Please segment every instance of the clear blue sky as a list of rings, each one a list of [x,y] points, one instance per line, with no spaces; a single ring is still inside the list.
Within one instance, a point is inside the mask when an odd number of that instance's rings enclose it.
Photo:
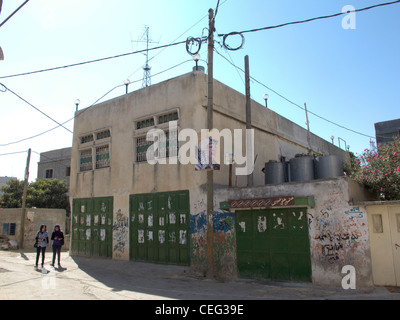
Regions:
[[[308,110],[343,126],[374,137],[374,122],[400,118],[399,94],[400,90],[400,3],[356,13],[356,30],[344,30],[342,26],[343,16],[275,29],[245,34],[245,44],[242,50],[226,52],[217,44],[216,49],[242,69],[244,56],[250,55],[250,75],[300,106],[307,102]],[[216,8],[217,0],[149,0],[145,1],[127,0],[108,1],[102,0],[31,0],[0,29],[0,43],[6,59],[0,62],[0,77],[8,75],[96,59],[143,49],[144,45],[130,42],[141,37],[145,25],[149,25],[154,46],[184,40],[189,36],[199,37],[208,25],[208,8]],[[80,98],[80,108],[87,107],[127,78],[138,83],[130,85],[129,91],[141,88],[142,68],[145,58],[142,53],[121,58],[55,71],[0,80],[5,85],[38,108],[58,121],[63,122],[73,117],[75,109],[74,100]],[[269,0],[222,0],[215,23],[218,34],[247,30],[341,12],[344,5],[352,5],[357,9],[389,1],[381,0]],[[9,92],[0,92],[0,154],[31,150],[37,153],[71,146],[72,134],[61,127],[39,137],[15,144],[9,144],[52,128],[57,125]],[[329,141],[331,135],[345,140],[351,151],[360,153],[369,146],[370,139],[341,128],[310,115],[310,128],[312,132]],[[305,128],[305,112],[252,81],[251,94],[253,99],[263,104],[262,94],[269,93],[268,107]],[[153,75],[192,58],[186,52],[184,44],[150,53]],[[244,92],[243,74],[215,53],[215,78],[240,92]],[[14,155],[0,156],[0,176],[15,176],[22,180],[24,175],[26,152]],[[192,61],[152,78],[153,84],[191,71]],[[4,0],[0,23],[24,1]],[[30,169],[30,180],[36,180],[39,155],[33,152]],[[111,92],[105,99],[109,99],[125,93],[125,86]],[[205,44],[200,51],[203,60],[207,58]],[[72,131],[73,120],[64,125]]]

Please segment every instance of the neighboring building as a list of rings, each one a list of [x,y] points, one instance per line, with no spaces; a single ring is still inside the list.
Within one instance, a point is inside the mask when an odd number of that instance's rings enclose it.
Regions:
[[[6,186],[8,181],[16,179],[15,180],[18,178],[14,177],[9,177],[5,176],[7,177],[0,177],[0,195],[1,195],[4,193],[1,191],[1,187]]]
[[[36,235],[41,225],[46,225],[50,236],[56,224],[60,225],[61,228],[64,232],[66,225],[66,210],[62,209],[46,209],[30,208],[25,210],[26,218],[24,228],[24,249],[29,249],[34,250],[33,246],[35,242]],[[4,239],[18,241],[20,235],[21,217],[22,211],[20,207],[16,209],[0,209],[0,237]],[[69,248],[69,244],[66,240],[63,248],[65,249]]]
[[[393,141],[393,137],[400,137],[400,119],[396,119],[394,120],[387,121],[376,123],[375,124],[375,132],[377,144],[384,144]]]
[[[71,165],[71,147],[43,152],[40,155],[40,160],[38,163],[38,173],[37,178],[38,180],[47,179],[54,179],[65,180],[69,190],[70,179]]]
[[[187,127],[198,132],[207,127],[207,76],[201,72],[192,72],[76,112],[71,160],[70,197],[72,204],[71,254],[109,257],[115,259],[189,265],[197,272],[204,273],[206,269],[206,214],[207,174],[203,171],[195,171],[195,164],[180,164],[175,155],[186,148],[184,140],[189,140],[181,131]],[[214,172],[214,252],[217,276],[232,278],[239,276],[294,281],[311,281],[318,284],[335,282],[338,286],[343,276],[340,267],[351,263],[357,267],[362,284],[371,285],[371,274],[367,222],[361,208],[351,206],[351,201],[366,199],[358,186],[344,177],[306,182],[300,181],[265,186],[262,170],[269,161],[287,161],[299,154],[308,154],[310,145],[314,156],[335,155],[346,162],[349,154],[312,133],[308,142],[306,130],[252,100],[251,108],[255,155],[254,186],[247,188],[247,176],[235,174],[235,169],[243,166],[233,163],[233,175],[229,180],[230,167],[223,163],[225,145],[229,140],[221,139],[221,169]],[[214,80],[214,129],[246,129],[245,96],[221,83]],[[166,131],[167,141],[159,141],[159,159],[167,158],[167,164],[148,164],[146,157],[154,155],[145,152],[153,142],[146,140],[147,131],[156,128]],[[257,235],[268,230],[266,238],[259,241],[267,248],[257,248]],[[268,260],[256,262],[266,250],[270,252]],[[178,132],[169,125],[177,120]],[[261,216],[255,208],[264,210]],[[231,179],[233,188],[227,187]]]

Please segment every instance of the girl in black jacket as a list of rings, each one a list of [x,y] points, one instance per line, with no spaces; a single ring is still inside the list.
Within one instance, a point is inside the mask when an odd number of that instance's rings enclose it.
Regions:
[[[35,267],[36,269],[38,266],[38,264],[40,253],[42,253],[42,262],[41,266],[43,270],[43,268],[45,257],[45,252],[49,242],[48,235],[47,230],[46,232],[47,226],[45,225],[41,225],[39,231],[36,236],[36,242],[37,246],[36,247],[37,251]]]

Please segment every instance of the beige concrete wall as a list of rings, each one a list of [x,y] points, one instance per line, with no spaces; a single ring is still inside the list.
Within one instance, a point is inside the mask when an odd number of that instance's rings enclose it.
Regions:
[[[33,249],[33,244],[34,244],[36,235],[39,230],[40,225],[45,224],[49,233],[49,240],[56,224],[60,224],[61,230],[65,231],[66,217],[66,211],[63,209],[46,209],[28,208],[26,211],[26,216],[24,232],[24,249]],[[4,236],[11,240],[19,240],[19,233],[21,221],[21,217],[22,209],[0,209],[0,235],[2,235],[3,229],[3,223],[16,223],[16,232],[15,236]],[[67,242],[65,249],[69,245]]]

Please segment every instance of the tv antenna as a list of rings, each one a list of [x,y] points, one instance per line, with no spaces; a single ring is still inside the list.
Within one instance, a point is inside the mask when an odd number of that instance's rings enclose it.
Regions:
[[[144,66],[142,67],[144,71],[143,75],[142,88],[146,87],[151,86],[151,68],[149,65],[149,44],[152,43],[158,44],[158,42],[155,42],[150,39],[149,32],[149,27],[145,25],[145,30],[142,36],[136,41],[132,41],[131,39],[131,42],[140,43],[146,43],[146,50],[144,54],[146,57],[146,62]]]

